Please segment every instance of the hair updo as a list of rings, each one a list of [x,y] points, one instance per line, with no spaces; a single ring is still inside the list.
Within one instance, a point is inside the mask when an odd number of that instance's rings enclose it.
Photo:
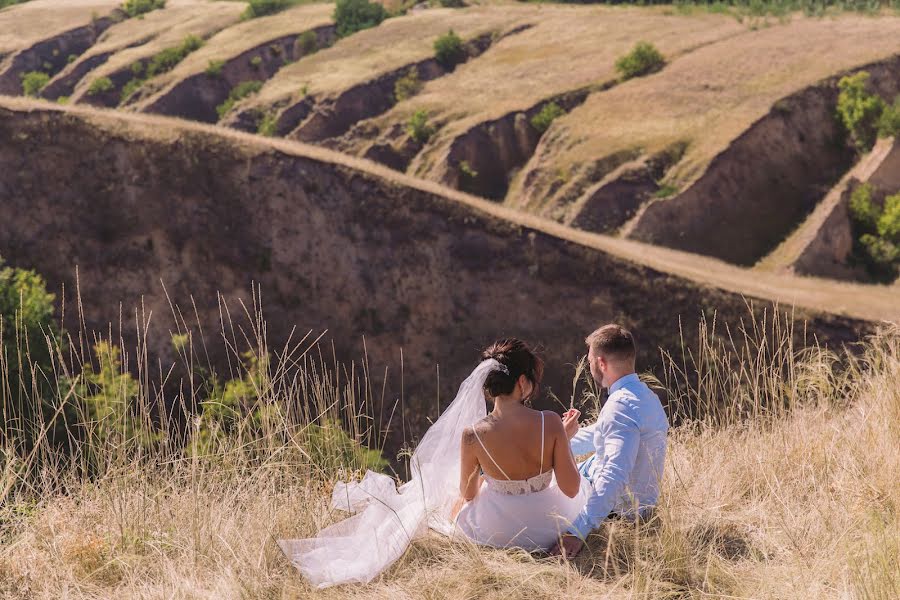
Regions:
[[[536,395],[542,379],[544,363],[531,349],[525,342],[515,338],[509,338],[495,342],[481,353],[482,360],[494,359],[506,367],[508,373],[497,370],[491,371],[488,375],[484,385],[484,390],[491,398],[511,394],[520,376],[524,374],[533,386],[533,390],[525,400],[529,400]]]

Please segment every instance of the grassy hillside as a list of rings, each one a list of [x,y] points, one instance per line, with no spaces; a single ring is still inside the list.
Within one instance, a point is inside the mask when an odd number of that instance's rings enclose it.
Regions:
[[[896,565],[900,557],[898,424],[900,420],[900,337],[894,328],[867,342],[861,359],[793,347],[782,325],[758,324],[729,344],[719,344],[705,327],[685,334],[688,345],[702,347],[707,375],[699,385],[682,387],[687,398],[704,398],[724,391],[733,400],[707,419],[671,431],[660,505],[654,519],[640,526],[618,523],[604,525],[574,562],[449,542],[433,533],[417,541],[395,565],[372,583],[313,591],[277,549],[276,538],[309,536],[344,516],[328,508],[331,485],[359,469],[360,448],[350,441],[381,427],[366,418],[365,377],[332,363],[306,344],[243,376],[242,395],[251,410],[218,435],[210,435],[208,415],[194,421],[184,450],[170,429],[148,442],[146,410],[157,399],[158,385],[124,375],[115,359],[102,371],[90,350],[66,354],[72,377],[85,370],[95,384],[93,397],[67,379],[50,402],[57,412],[75,415],[67,424],[74,462],[42,436],[33,452],[18,454],[7,444],[0,482],[3,501],[0,510],[0,592],[6,598],[164,598],[510,598],[853,598],[890,599],[900,590]],[[99,420],[89,420],[99,398],[125,394],[142,410],[134,418],[119,410]],[[668,365],[665,386],[687,384],[682,371],[702,366],[677,354]],[[199,347],[199,340],[186,337],[180,341],[182,367]],[[344,435],[333,425],[341,417],[350,429]],[[260,357],[268,350],[263,340],[253,340]],[[178,401],[190,405],[190,391]]]

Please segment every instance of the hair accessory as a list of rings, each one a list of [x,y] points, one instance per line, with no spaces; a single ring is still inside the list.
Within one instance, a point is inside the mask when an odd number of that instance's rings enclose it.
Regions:
[[[507,375],[510,375],[509,370],[507,366],[503,364],[498,362],[496,369],[496,370],[500,371]]]

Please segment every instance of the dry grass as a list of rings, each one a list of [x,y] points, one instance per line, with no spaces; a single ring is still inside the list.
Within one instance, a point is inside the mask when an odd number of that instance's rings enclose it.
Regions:
[[[112,26],[100,36],[97,42],[75,61],[58,74],[56,78],[64,76],[84,61],[100,55],[111,53],[108,59],[85,75],[78,83],[72,96],[72,101],[78,101],[87,91],[93,80],[130,67],[136,61],[149,58],[166,48],[178,45],[188,35],[192,34],[204,37],[237,21],[240,11],[227,2],[202,2],[198,0],[181,0],[177,2],[168,2],[164,9],[151,11],[138,19],[126,19]]]
[[[711,160],[757,120],[766,115],[777,100],[839,72],[894,55],[898,51],[897,38],[900,16],[865,17],[851,13],[828,18],[809,18],[794,14],[787,23],[775,22],[770,27],[752,30],[686,54],[655,75],[632,80],[590,98],[581,106],[556,121],[509,194],[516,202],[553,203],[553,197],[541,197],[542,189],[522,190],[521,183],[532,169],[541,169],[544,173],[576,172],[580,165],[623,151],[637,149],[649,155],[682,140],[690,143],[686,154],[666,177],[684,188],[703,173]]]
[[[120,0],[68,0],[64,3],[57,0],[32,0],[24,4],[14,5],[0,11],[0,56],[26,48],[53,35],[81,26],[89,24],[95,16],[105,16],[122,4]]]
[[[196,0],[181,0],[174,2],[169,1],[164,9],[151,11],[139,19],[128,19],[113,26],[102,35],[98,42],[74,63],[62,71],[59,76],[64,76],[69,70],[77,67],[77,63],[97,55],[113,52],[109,59],[84,76],[77,85],[70,100],[76,102],[85,95],[94,80],[131,67],[135,62],[148,59],[167,48],[178,46],[189,34],[205,38],[237,22],[242,10],[242,4],[230,2],[211,2]]]
[[[433,56],[433,44],[435,39],[452,28],[464,39],[495,31],[512,29],[517,24],[539,18],[539,8],[527,6],[477,6],[467,10],[447,9],[433,9],[387,20],[377,27],[354,34],[339,41],[330,48],[319,52],[279,71],[263,88],[250,106],[267,107],[291,98],[299,102],[305,93],[316,95],[330,95],[373,79],[384,73]]]
[[[187,77],[204,72],[212,60],[227,60],[239,55],[243,52],[272,40],[292,34],[298,35],[303,32],[331,23],[334,5],[327,3],[301,5],[274,15],[249,20],[227,28],[212,36],[203,47],[189,55],[171,71],[156,77],[153,84],[162,94],[173,85]],[[155,94],[136,104],[134,108],[138,110],[153,103],[159,96]],[[244,3],[222,2],[240,8],[238,15],[243,9]]]
[[[356,436],[364,433],[373,396],[366,390],[364,368],[338,369],[316,352],[312,337],[275,353],[278,358],[257,391],[260,402],[280,406],[280,419],[270,422],[260,437],[237,436],[204,455],[184,457],[175,447],[146,451],[126,440],[86,446],[103,457],[101,470],[87,478],[78,464],[62,468],[44,444],[30,457],[17,458],[6,440],[0,487],[5,493],[0,513],[0,596],[8,598],[550,598],[896,598],[900,588],[896,565],[900,557],[900,444],[900,331],[890,328],[866,344],[863,358],[841,357],[813,348],[792,346],[789,322],[755,323],[724,338],[712,336],[712,322],[689,336],[696,353],[671,359],[667,384],[688,402],[725,393],[734,401],[709,412],[709,418],[672,430],[661,504],[654,519],[643,525],[610,524],[591,538],[587,550],[571,564],[512,551],[482,549],[431,535],[418,541],[398,563],[371,584],[313,591],[279,553],[274,538],[308,536],[341,517],[327,509],[329,483],[345,474],[340,464],[312,465],[301,433],[316,417],[344,415]],[[253,330],[221,333],[232,353],[245,346],[266,353],[264,320],[248,314]],[[187,364],[202,353],[200,340],[191,340],[182,355]],[[140,406],[155,397],[155,386],[141,378]],[[90,358],[81,354],[74,368]]]

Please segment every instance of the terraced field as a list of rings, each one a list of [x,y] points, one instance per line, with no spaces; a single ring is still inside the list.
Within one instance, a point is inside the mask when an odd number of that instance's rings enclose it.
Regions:
[[[331,4],[305,4],[272,16],[239,22],[244,3],[174,0],[139,19],[128,19],[110,2],[37,0],[0,11],[0,54],[5,56],[0,75],[0,92],[18,94],[23,73],[47,66],[52,78],[40,94],[46,98],[176,116],[319,144],[579,228],[653,243],[751,266],[777,250],[851,170],[857,159],[834,116],[839,76],[864,69],[871,73],[870,87],[889,101],[900,92],[900,18],[890,13],[875,17],[846,13],[819,19],[795,14],[786,19],[746,22],[726,14],[682,13],[669,7],[641,8],[490,3],[459,9],[417,9],[344,39],[335,38]],[[653,43],[666,59],[662,70],[623,82],[614,65],[639,40]],[[180,44],[190,34],[206,42],[171,68],[150,78],[138,75],[158,53]],[[451,29],[467,43],[460,64],[442,65],[434,58],[434,39]],[[538,129],[533,118],[552,104],[555,119]],[[397,84],[409,84],[411,91],[397,98]],[[803,272],[827,273],[829,268],[812,266]],[[410,129],[418,117],[420,132]]]

